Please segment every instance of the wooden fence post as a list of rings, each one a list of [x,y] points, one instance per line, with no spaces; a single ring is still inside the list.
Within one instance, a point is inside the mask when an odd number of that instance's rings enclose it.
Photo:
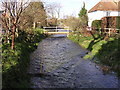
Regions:
[[[110,31],[110,27],[109,29],[109,38],[111,33]]]

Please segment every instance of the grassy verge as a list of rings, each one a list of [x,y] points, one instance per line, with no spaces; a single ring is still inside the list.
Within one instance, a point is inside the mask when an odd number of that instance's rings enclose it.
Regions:
[[[89,50],[90,51],[86,56],[85,54],[84,59],[93,59],[95,57],[97,58],[93,61],[99,64],[107,65],[107,66],[111,67],[112,70],[116,71],[119,76],[120,76],[120,59],[119,61],[120,55],[119,57],[120,49],[119,51],[120,38],[118,38],[112,37],[108,39],[110,40],[106,40],[108,41],[99,38],[95,40],[94,40],[92,36],[87,36],[87,37],[83,35],[78,35],[72,34],[74,35],[70,35],[69,38],[70,39],[75,42],[82,46],[83,47]]]
[[[2,70],[3,80],[2,85],[3,83],[3,88],[29,88],[30,86],[30,78],[27,74],[27,69],[29,65],[30,58],[29,58],[31,53],[36,49],[39,42],[47,36],[43,34],[42,35],[42,30],[40,29],[34,29],[36,30],[25,31],[21,31],[19,32],[19,36],[17,39],[16,37],[15,48],[16,49],[12,50],[11,51],[10,44],[6,44],[8,43],[3,44],[2,49]]]

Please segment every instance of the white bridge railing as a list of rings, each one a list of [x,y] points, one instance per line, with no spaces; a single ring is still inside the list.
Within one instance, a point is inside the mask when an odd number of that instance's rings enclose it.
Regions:
[[[63,27],[65,28],[55,27],[43,27],[44,29],[44,33],[49,35],[58,34],[67,34],[67,36],[68,36],[70,32],[69,28]]]

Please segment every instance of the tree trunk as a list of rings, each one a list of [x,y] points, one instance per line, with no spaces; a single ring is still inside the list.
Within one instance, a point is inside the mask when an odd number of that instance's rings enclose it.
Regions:
[[[8,29],[6,34],[8,34],[6,36],[6,40],[8,44],[9,42],[9,31]]]
[[[36,24],[37,23],[33,22],[33,28],[36,28]]]
[[[11,49],[14,49],[15,43],[15,28],[16,30],[15,24],[12,29],[12,40]]]

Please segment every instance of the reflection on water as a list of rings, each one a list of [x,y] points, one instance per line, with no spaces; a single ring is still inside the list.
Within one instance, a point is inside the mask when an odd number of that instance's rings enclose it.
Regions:
[[[68,32],[68,30],[62,29],[49,29],[46,31],[53,32]]]
[[[67,35],[65,34],[54,34],[56,35],[51,35],[51,37],[67,37]]]

